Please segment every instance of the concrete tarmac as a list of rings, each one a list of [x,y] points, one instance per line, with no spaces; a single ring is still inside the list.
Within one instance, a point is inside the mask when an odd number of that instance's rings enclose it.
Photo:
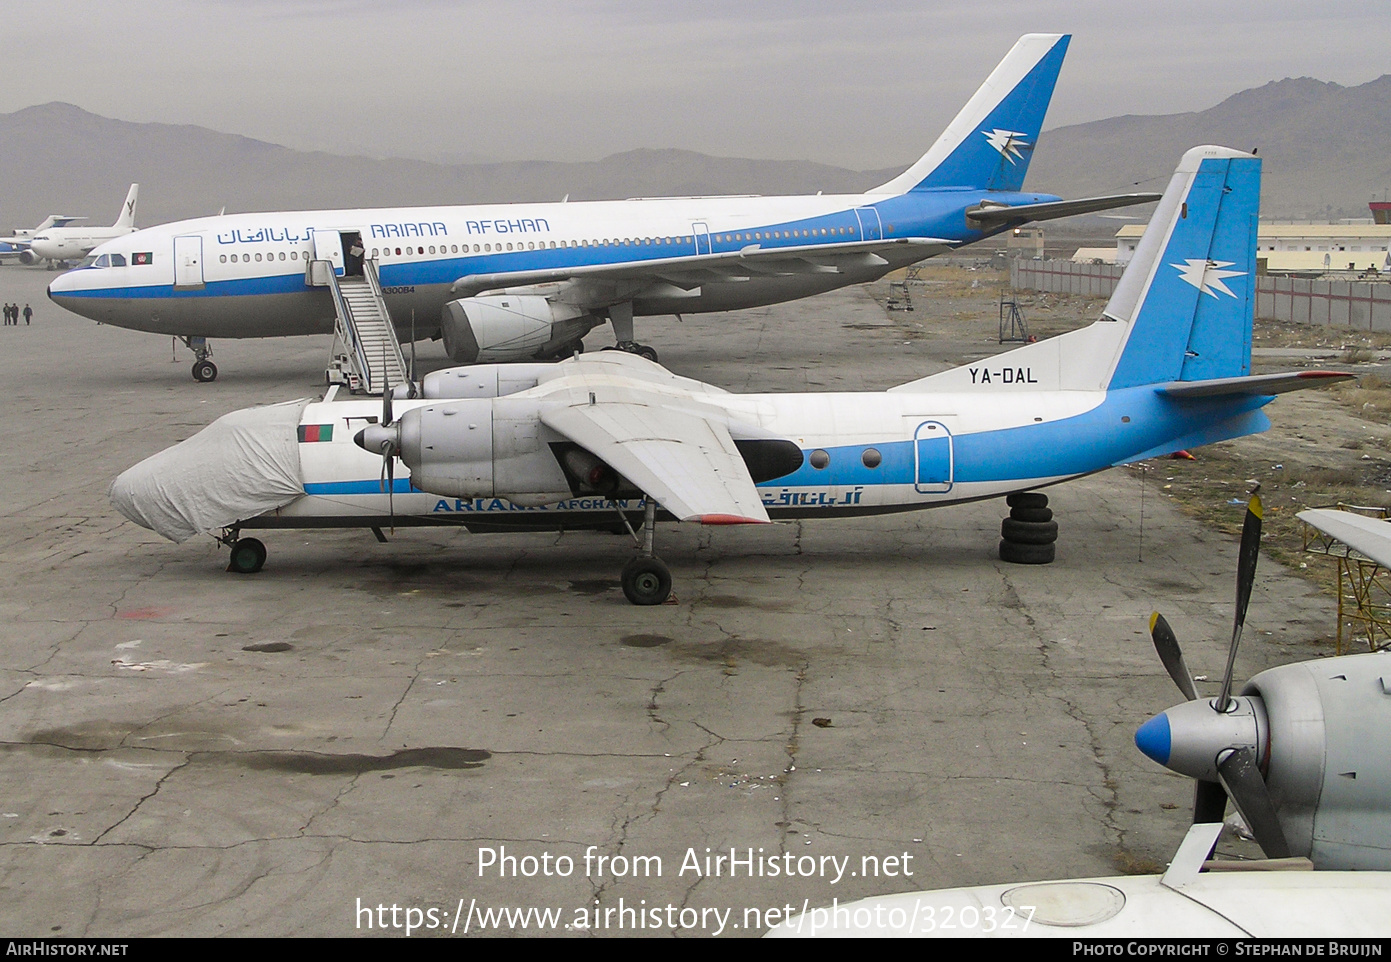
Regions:
[[[1146,635],[1150,610],[1166,612],[1195,671],[1219,678],[1230,633],[1236,544],[1182,517],[1129,471],[1112,471],[1050,490],[1062,532],[1054,565],[1012,566],[997,559],[1001,500],[881,518],[737,528],[659,527],[658,552],[671,566],[678,603],[644,610],[626,604],[617,579],[632,542],[608,534],[482,534],[402,529],[384,546],[365,532],[264,532],[270,558],[258,576],[225,573],[226,551],[205,537],[177,546],[120,518],[105,497],[114,475],[235,408],[321,393],[328,338],[213,343],[218,381],[194,383],[189,352],[160,337],[104,327],[61,311],[43,297],[48,271],[0,268],[0,299],[34,305],[36,323],[0,332],[6,466],[0,491],[0,930],[11,936],[588,934],[750,935],[805,907],[915,889],[1158,869],[1188,825],[1193,785],[1140,757],[1131,734],[1150,715],[1180,700]],[[731,315],[639,320],[638,333],[673,371],[735,390],[878,390],[941,368],[950,357],[995,351],[993,320],[963,342],[931,337],[932,313],[887,314],[862,288]],[[1236,676],[1312,655],[1333,625],[1333,601],[1263,561]],[[429,365],[444,366],[438,345],[421,345]]]

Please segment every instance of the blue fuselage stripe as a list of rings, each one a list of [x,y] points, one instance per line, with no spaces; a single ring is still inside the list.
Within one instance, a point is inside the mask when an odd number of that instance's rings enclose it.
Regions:
[[[1273,399],[1267,395],[1179,400],[1161,394],[1148,386],[1109,392],[1102,404],[1085,413],[1051,422],[953,436],[953,484],[1002,482],[1080,476],[1151,455],[1180,440],[1185,445],[1202,443],[1202,433],[1258,409]],[[828,447],[829,463],[822,469],[811,467],[811,449],[804,452],[805,464],[794,473],[759,484],[760,489],[909,486],[919,482],[915,444],[927,442],[901,438],[874,443]],[[383,494],[379,480],[372,480],[305,484],[308,495]],[[866,467],[863,453],[872,447],[882,457],[877,467]],[[395,479],[394,493],[412,493],[408,479]]]
[[[380,281],[385,288],[451,284],[463,276],[598,266],[615,266],[694,256],[698,253],[732,253],[756,244],[761,250],[855,243],[881,236],[886,241],[924,237],[945,239],[965,245],[997,232],[969,229],[962,211],[984,200],[1010,205],[1050,202],[1060,198],[1042,194],[949,189],[881,198],[869,195],[856,199],[857,205],[826,215],[728,230],[718,229],[690,244],[640,243],[624,244],[612,235],[636,230],[651,231],[651,227],[625,228],[614,222],[593,230],[583,223],[554,228],[543,236],[590,241],[589,246],[483,253],[436,255],[409,261],[379,260]],[[191,299],[297,293],[309,290],[302,270],[223,280],[207,280],[200,289],[174,289],[170,283],[80,289],[56,288],[54,294],[64,298],[131,300],[157,298]],[[418,246],[419,238],[388,238],[367,241],[368,248],[386,246]],[[172,242],[173,233],[157,242],[142,232],[121,238],[123,245]],[[203,234],[210,259],[217,254],[216,227],[191,232]],[[426,239],[478,243],[482,238],[449,235]],[[866,213],[867,227],[862,233],[859,211],[877,210],[877,222]],[[220,265],[204,269],[204,278],[226,268]],[[79,269],[88,274],[111,269],[90,267]],[[490,235],[487,242],[498,246],[499,237]],[[593,241],[608,239],[610,243],[596,246]],[[688,224],[680,236],[691,236]],[[254,269],[256,265],[242,265],[239,269]],[[848,233],[829,233],[847,227]],[[543,235],[515,235],[537,239]]]

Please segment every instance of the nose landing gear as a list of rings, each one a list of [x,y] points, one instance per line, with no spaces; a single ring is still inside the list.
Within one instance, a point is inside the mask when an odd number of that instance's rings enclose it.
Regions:
[[[216,365],[209,360],[213,352],[204,337],[188,336],[180,336],[180,340],[195,354],[196,358],[192,368],[192,375],[195,380],[201,382],[211,382],[216,379],[218,371]]]

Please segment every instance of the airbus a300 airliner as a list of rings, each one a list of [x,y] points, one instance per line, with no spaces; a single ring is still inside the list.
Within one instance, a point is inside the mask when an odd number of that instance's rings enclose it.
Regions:
[[[54,279],[48,294],[58,305],[103,323],[184,338],[199,354],[195,377],[215,378],[204,339],[324,334],[334,330],[335,306],[329,291],[312,283],[311,261],[328,261],[339,275],[358,268],[359,257],[373,266],[398,336],[441,337],[450,356],[461,363],[539,359],[573,354],[585,333],[608,319],[620,347],[656,360],[656,352],[634,340],[633,316],[736,310],[790,300],[880,278],[890,271],[1025,223],[1156,200],[1158,195],[1130,194],[1069,201],[1021,190],[1070,37],[1063,35],[1026,35],[1016,44],[926,154],[901,175],[863,194],[766,197],[698,197],[617,201],[241,214],[195,219],[148,229],[100,246],[82,267]]]

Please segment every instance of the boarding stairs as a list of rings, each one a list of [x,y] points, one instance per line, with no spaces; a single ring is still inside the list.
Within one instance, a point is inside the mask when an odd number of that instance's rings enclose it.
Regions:
[[[335,338],[331,363],[326,374],[327,382],[345,385],[354,393],[381,395],[387,387],[406,383],[408,372],[399,341],[380,288],[375,261],[364,260],[362,275],[338,276],[328,261],[316,261],[316,276],[325,280],[332,293],[336,311]]]

